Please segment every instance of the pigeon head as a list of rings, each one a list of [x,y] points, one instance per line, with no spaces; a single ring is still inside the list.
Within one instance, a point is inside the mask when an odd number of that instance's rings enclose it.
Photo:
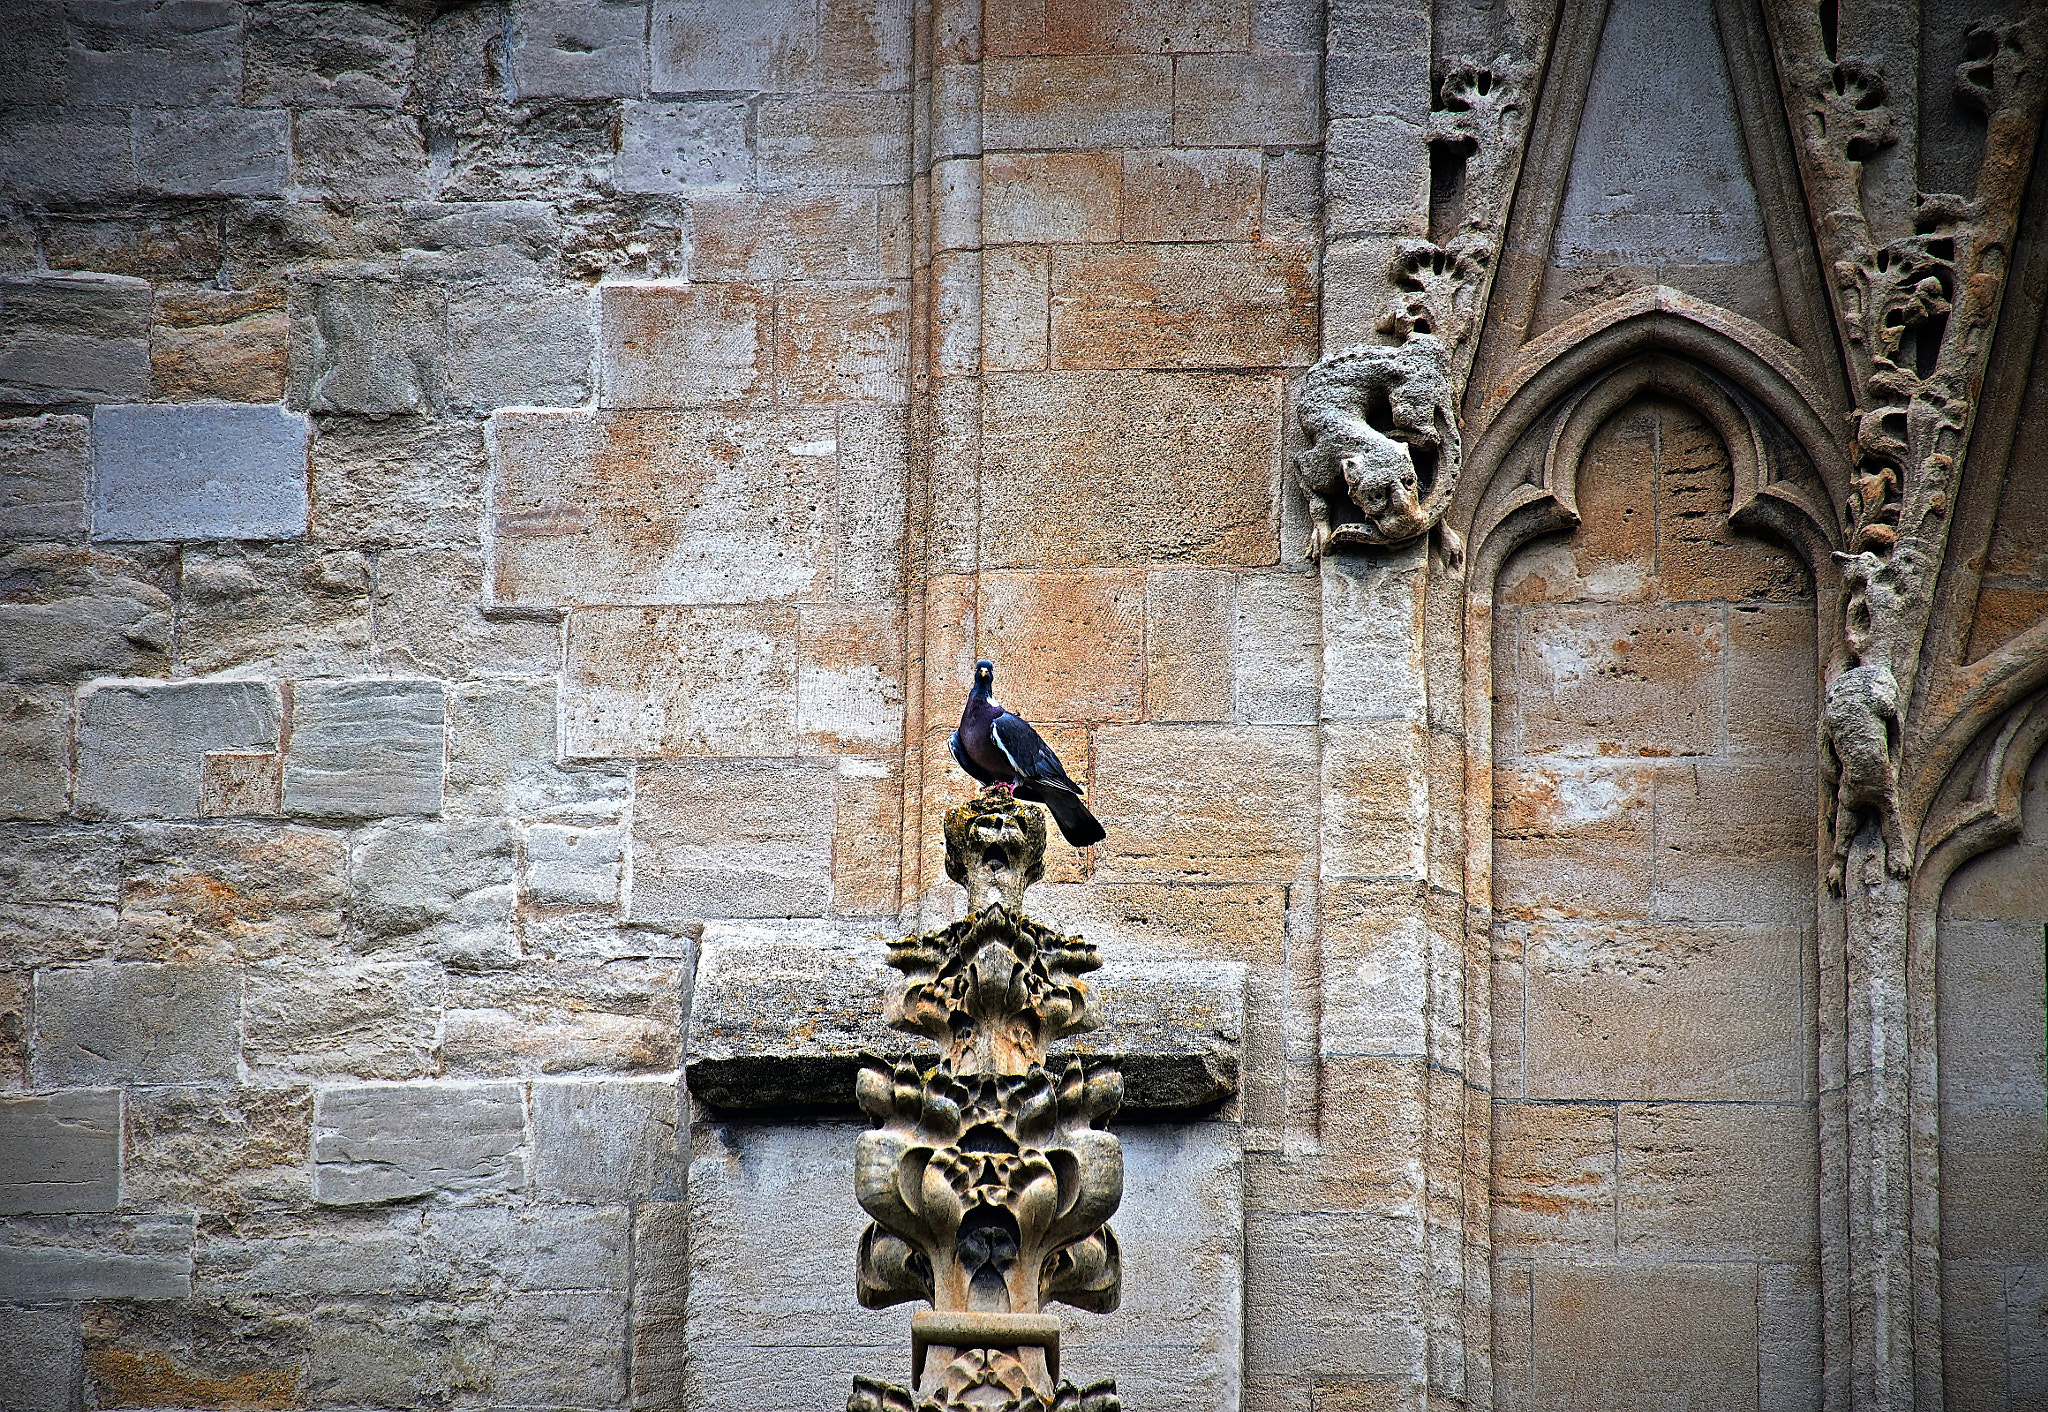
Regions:
[[[983,659],[976,662],[973,680],[975,689],[992,692],[995,666],[991,660]]]

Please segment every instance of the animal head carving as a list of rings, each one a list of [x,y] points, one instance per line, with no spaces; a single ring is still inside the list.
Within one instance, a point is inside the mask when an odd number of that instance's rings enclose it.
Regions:
[[[1389,545],[1415,539],[1436,524],[1449,504],[1459,465],[1459,442],[1450,387],[1449,354],[1440,338],[1417,333],[1398,346],[1362,345],[1347,349],[1316,365],[1304,380],[1298,414],[1311,444],[1297,456],[1296,475],[1308,498],[1316,529],[1312,550],[1319,554],[1331,544]]]

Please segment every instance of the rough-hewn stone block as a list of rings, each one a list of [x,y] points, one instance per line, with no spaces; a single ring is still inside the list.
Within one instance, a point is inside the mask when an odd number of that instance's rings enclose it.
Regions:
[[[736,285],[693,286],[606,284],[602,289],[602,404],[608,407],[668,407],[767,399],[774,346],[773,303],[767,289]]]
[[[81,402],[125,402],[150,395],[148,351],[150,288],[146,281],[115,274],[41,274],[0,278],[0,395],[10,402],[34,405]]]
[[[982,366],[984,371],[1017,371],[1043,368],[1046,362],[1050,253],[1041,247],[987,250],[983,256]]]
[[[138,824],[123,830],[127,876],[121,895],[120,955],[132,959],[177,960],[203,955],[260,959],[278,955],[325,957],[341,931],[345,848],[340,835],[303,829],[244,825]]]
[[[490,1191],[519,1191],[527,1186],[523,1086],[510,1083],[433,1083],[326,1088],[319,1091],[315,1106],[313,1145],[315,1200],[327,1205],[355,1205],[408,1199],[435,1194],[458,1196]]]
[[[300,683],[295,692],[293,728],[284,761],[283,802],[286,813],[300,816],[366,818],[397,814],[435,813],[440,807],[444,769],[445,703],[440,682],[381,680]]]
[[[1818,1247],[1818,1163],[1814,1149],[1815,1115],[1807,1104],[1624,1104],[1619,1106],[1616,1230],[1622,1254],[1677,1256],[1688,1260],[1809,1259]]]
[[[648,16],[645,0],[603,0],[595,5],[568,0],[525,0],[513,9],[509,50],[514,88],[522,99],[638,97],[645,89],[647,57],[645,35]]]
[[[429,172],[421,121],[410,114],[344,109],[318,109],[300,112],[293,125],[294,175],[300,191],[350,204],[366,200],[396,201],[420,198],[429,195]]]
[[[595,384],[592,294],[579,288],[559,289],[534,281],[481,280],[454,285],[449,296],[448,394],[453,404],[488,411],[503,406],[577,405],[585,401]]]
[[[859,750],[892,750],[902,742],[904,678],[902,629],[894,611],[888,609],[835,604],[800,607],[796,695],[797,727],[805,749],[820,754]]]
[[[1222,882],[1281,882],[1302,876],[1314,845],[1316,772],[1313,743],[1307,730],[1288,727],[1161,726],[1105,726],[1094,732],[1098,787],[1095,808],[1102,817],[1127,821],[1100,848],[1099,876],[1103,881],[1148,882],[1188,879]]]
[[[234,103],[241,93],[243,14],[239,7],[198,0],[175,0],[160,6],[125,3],[100,4],[68,14],[67,86],[73,102],[160,107],[215,106]]]
[[[1052,260],[1050,303],[1050,363],[1061,368],[1154,367],[1260,367],[1309,364],[1315,357],[1318,309],[1312,252],[1307,247],[1279,247],[1245,243],[1058,249]]]
[[[838,773],[829,762],[768,759],[681,761],[641,769],[634,820],[634,863],[629,915],[637,919],[694,919],[724,917],[821,916],[831,901],[830,854]]]
[[[0,538],[12,543],[28,540],[78,541],[85,537],[90,423],[84,418],[65,414],[0,420]]]
[[[274,287],[250,290],[217,290],[195,285],[159,286],[156,292],[150,355],[153,386],[158,397],[174,399],[209,399],[239,403],[267,403],[282,400],[285,388],[288,323],[283,290]]]
[[[1134,960],[1192,957],[1245,963],[1253,967],[1277,964],[1284,958],[1286,891],[1278,885],[1084,885],[1047,883],[1031,891],[1033,915],[1064,931],[1078,932],[1101,947],[1105,955]]]
[[[253,1080],[268,1083],[331,1079],[405,1079],[433,1075],[438,1069],[443,974],[440,966],[425,962],[345,966],[284,960],[263,963],[249,968],[242,1020],[243,1059]]]
[[[376,10],[339,10],[317,3],[289,2],[265,5],[248,12],[244,54],[243,101],[254,107],[398,107],[402,103],[416,52],[411,30],[399,17]]]
[[[1118,56],[991,59],[983,64],[984,141],[990,149],[1069,149],[1167,146],[1172,142],[1172,60],[1162,56]]]
[[[181,602],[177,665],[184,673],[201,674],[237,669],[282,677],[359,674],[369,669],[371,563],[358,551],[321,552],[312,543],[223,543],[211,549],[188,546],[181,555]]]
[[[1564,1252],[1612,1256],[1615,1250],[1615,1113],[1613,1105],[1494,1103],[1495,1160],[1493,1166],[1492,1224],[1496,1249],[1511,1256],[1531,1252],[1553,1257]]]
[[[525,830],[523,846],[525,896],[536,902],[560,905],[607,905],[616,901],[621,878],[624,836],[616,825],[591,828],[538,823]]]
[[[983,185],[982,239],[985,244],[1114,242],[1118,237],[1121,166],[1114,154],[1087,152],[1039,154],[992,153],[982,161]]]
[[[312,1192],[309,1153],[312,1095],[306,1088],[235,1087],[146,1087],[129,1091],[124,1178],[128,1201],[214,1211],[304,1210]]]
[[[113,1211],[120,1203],[122,1094],[112,1089],[75,1091],[44,1096],[0,1098],[0,1214]]]
[[[1324,160],[1326,220],[1330,233],[1370,232],[1421,237],[1427,233],[1429,160],[1420,125],[1385,116],[1364,118],[1340,118],[1328,122]]]
[[[848,402],[900,403],[908,400],[909,303],[907,290],[898,284],[874,286],[842,285],[814,289],[784,288],[776,306],[775,383],[777,401],[787,405]]]
[[[982,562],[987,567],[1071,567],[1132,561],[1267,564],[1277,555],[1277,523],[1271,467],[1280,430],[1277,383],[1271,378],[1225,374],[1007,374],[988,378],[980,522]]]
[[[910,114],[907,94],[821,93],[766,98],[757,112],[756,145],[760,182],[765,189],[889,185],[900,181],[910,155]]]
[[[318,278],[294,286],[291,299],[293,330],[289,375],[291,404],[318,412],[354,413],[375,418],[439,407],[442,400],[445,356],[446,293],[439,284],[419,278]]]
[[[619,412],[505,415],[494,422],[499,478],[492,507],[495,528],[492,595],[497,602],[547,604],[609,601],[726,603],[807,596],[828,580],[832,565],[832,497],[822,492],[835,476],[840,450],[830,413],[740,414],[716,412]]]
[[[691,280],[697,282],[801,280],[876,280],[882,273],[878,203],[873,191],[840,192],[742,193],[708,195],[691,200]]]
[[[673,1078],[635,1080],[537,1082],[532,1086],[533,1180],[537,1196],[553,1200],[606,1203],[675,1199],[682,1190],[683,1164],[679,1144],[679,1083]]]
[[[1230,718],[1233,704],[1232,650],[1236,626],[1236,576],[1207,570],[1160,570],[1146,575],[1146,718],[1156,721],[1222,721]]]
[[[786,607],[722,608],[594,608],[577,610],[569,617],[563,697],[563,750],[569,758],[687,754],[738,756],[788,754],[795,748],[797,711],[796,612]]]
[[[636,193],[689,193],[743,190],[753,185],[754,161],[747,135],[748,104],[723,99],[673,103],[636,101],[622,104],[619,146],[612,165],[612,181],[622,191]]]
[[[82,811],[115,817],[197,817],[201,812],[204,760],[208,751],[276,748],[281,710],[277,689],[268,683],[212,681],[174,684],[126,682],[99,684],[80,693],[77,804]]]
[[[176,1300],[190,1297],[195,1218],[190,1215],[116,1215],[20,1216],[0,1222],[0,1289],[6,1289],[10,1300],[27,1304],[64,1300]]]
[[[734,7],[717,0],[654,0],[652,15],[652,89],[656,92],[751,91],[784,92],[808,88],[815,82],[819,43],[817,0],[769,0],[757,5]]]
[[[1236,710],[1248,724],[1306,724],[1316,719],[1320,660],[1320,607],[1317,578],[1301,574],[1241,575],[1237,581],[1237,615],[1234,651]]]
[[[319,539],[365,546],[474,543],[477,538],[488,461],[481,428],[410,419],[377,422],[356,418],[325,417],[311,451],[313,490],[310,527]]]
[[[1292,144],[1311,145],[1321,139],[1316,62],[1311,55],[1215,53],[1192,55],[1176,61],[1173,117],[1174,141],[1186,147],[1223,146],[1265,147]]]
[[[136,158],[140,184],[153,191],[179,197],[218,196],[275,197],[284,194],[288,167],[289,120],[284,112],[226,109],[210,111],[139,112],[135,125]]]
[[[639,1074],[671,1072],[679,1067],[680,1006],[685,970],[675,959],[642,956],[603,958],[529,959],[521,964],[459,972],[450,977],[443,1052],[444,1072],[465,1077],[497,1077],[510,1075]]]
[[[0,757],[10,761],[10,770],[0,780],[0,818],[53,819],[68,811],[70,800],[70,757],[75,711],[71,696],[61,689],[26,690],[12,686],[0,686]]]
[[[36,977],[32,1072],[37,1086],[185,1083],[234,1080],[238,1071],[240,979],[235,966],[218,961],[186,964],[132,963],[43,970]]]
[[[9,1389],[10,1406],[21,1412],[69,1412],[80,1404],[82,1377],[77,1309],[71,1305],[0,1309],[0,1383]]]
[[[1258,151],[1153,149],[1124,153],[1119,221],[1123,240],[1132,242],[1245,241],[1258,238],[1260,230],[1260,201],[1264,172],[1264,158]]]
[[[93,416],[93,536],[101,540],[239,539],[262,540],[300,536],[306,529],[309,425],[306,416],[273,406],[140,405],[100,407]]]
[[[361,950],[414,949],[451,959],[489,965],[510,955],[510,920],[514,899],[516,836],[508,824],[496,819],[465,823],[403,821],[360,832],[351,851],[349,915]]]
[[[1538,1349],[1571,1350],[1571,1355],[1535,1358],[1536,1405],[1548,1407],[1583,1399],[1584,1404],[1625,1412],[1661,1406],[1676,1386],[1730,1410],[1757,1408],[1757,1272],[1754,1264],[1570,1265],[1543,1261],[1534,1270],[1534,1335]]]

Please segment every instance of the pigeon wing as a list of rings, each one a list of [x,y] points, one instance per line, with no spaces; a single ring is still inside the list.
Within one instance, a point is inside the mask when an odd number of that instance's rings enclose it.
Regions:
[[[993,722],[992,734],[998,747],[1010,762],[1019,780],[1055,783],[1078,794],[1080,789],[1070,778],[1055,753],[1029,723],[1012,713],[1005,712]]]

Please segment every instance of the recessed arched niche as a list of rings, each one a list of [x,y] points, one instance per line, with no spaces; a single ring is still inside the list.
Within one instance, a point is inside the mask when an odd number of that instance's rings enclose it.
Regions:
[[[1739,490],[1763,482],[1762,461],[1797,458],[1773,422],[1735,389],[1680,358],[1657,355],[1593,378],[1530,425],[1495,477],[1488,501],[1544,487],[1557,504],[1537,526],[1578,523],[1473,560],[1500,564],[1491,586],[1493,1247],[1495,1405],[1652,1407],[1676,1385],[1738,1405],[1791,1405],[1821,1378],[1815,1039],[1817,614],[1814,579],[1800,552],[1731,521]]]

